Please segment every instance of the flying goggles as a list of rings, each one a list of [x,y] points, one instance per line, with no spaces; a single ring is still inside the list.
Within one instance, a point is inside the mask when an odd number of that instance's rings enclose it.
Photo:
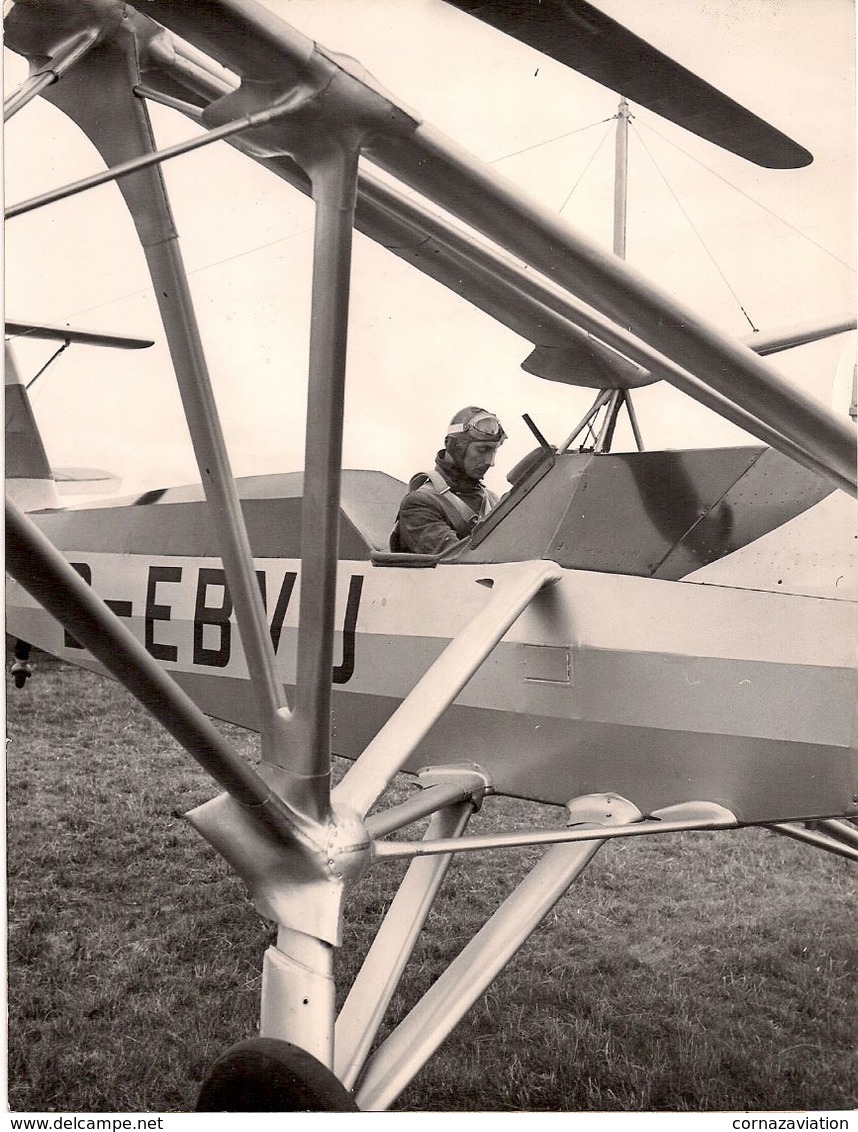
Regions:
[[[507,438],[499,420],[494,414],[486,412],[478,412],[463,422],[455,422],[448,425],[447,436],[463,434],[474,440],[485,442],[499,443]]]

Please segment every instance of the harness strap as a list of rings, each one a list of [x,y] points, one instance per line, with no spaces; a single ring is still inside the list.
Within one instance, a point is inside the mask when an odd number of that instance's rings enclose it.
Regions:
[[[479,514],[466,502],[452,492],[450,485],[437,471],[421,473],[427,478],[415,491],[422,491],[436,495],[449,516],[452,525],[457,529],[457,519],[463,521],[467,529],[471,530],[477,520],[485,517],[492,508],[493,501],[487,491],[483,495]],[[389,541],[390,552],[402,552],[401,534],[398,516]]]
[[[422,486],[427,488],[431,484],[432,488],[438,496],[442,497],[445,502],[453,506],[464,520],[470,525],[478,515],[473,508],[458,496],[453,493],[450,487],[438,471],[427,472],[428,482]],[[482,518],[487,512],[487,499],[484,495],[479,517]]]

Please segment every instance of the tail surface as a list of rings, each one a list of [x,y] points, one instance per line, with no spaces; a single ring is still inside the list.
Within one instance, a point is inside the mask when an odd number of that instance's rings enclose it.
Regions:
[[[26,388],[20,378],[10,347],[7,342],[5,349],[5,464],[6,492],[23,511],[56,509],[61,506],[58,490],[34,416]]]

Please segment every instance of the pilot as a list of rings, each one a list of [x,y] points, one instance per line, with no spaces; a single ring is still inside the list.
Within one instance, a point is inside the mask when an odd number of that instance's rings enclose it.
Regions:
[[[477,406],[468,406],[455,414],[447,429],[444,446],[437,454],[434,471],[417,473],[409,482],[409,491],[402,501],[390,542],[391,551],[434,554],[442,553],[470,536],[474,526],[498,503],[498,497],[482,484],[482,478],[494,464],[496,452],[506,435],[497,416]]]

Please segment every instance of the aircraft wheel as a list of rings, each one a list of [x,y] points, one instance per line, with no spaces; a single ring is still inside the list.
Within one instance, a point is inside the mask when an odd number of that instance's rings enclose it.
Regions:
[[[195,1110],[202,1112],[359,1112],[352,1096],[330,1070],[314,1057],[299,1047],[283,1040],[268,1038],[254,1038],[239,1043],[228,1050],[216,1061],[201,1088]]]
[[[32,668],[30,664],[24,661],[16,660],[11,667],[11,673],[16,688],[20,689],[24,687],[28,678],[32,675]]]

